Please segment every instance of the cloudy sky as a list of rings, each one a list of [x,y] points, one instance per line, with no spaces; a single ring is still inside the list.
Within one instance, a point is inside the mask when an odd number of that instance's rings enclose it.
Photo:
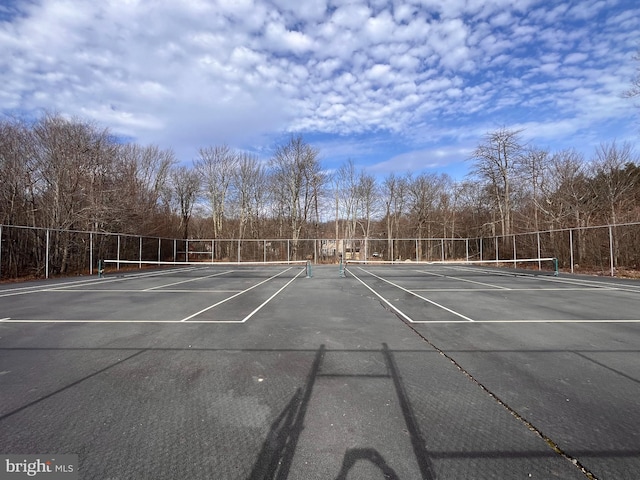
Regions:
[[[125,139],[174,149],[180,160],[188,163],[195,158],[199,147],[224,144],[268,157],[274,146],[298,133],[320,150],[323,163],[330,169],[350,158],[373,173],[436,171],[462,177],[470,165],[464,160],[486,132],[503,127],[523,129],[524,140],[549,149],[573,147],[588,155],[600,142],[640,140],[639,112],[630,99],[621,98],[640,64],[632,59],[640,46],[640,3],[636,0],[368,0],[3,0],[0,8],[0,106],[3,114],[34,118],[48,111],[99,123]]]

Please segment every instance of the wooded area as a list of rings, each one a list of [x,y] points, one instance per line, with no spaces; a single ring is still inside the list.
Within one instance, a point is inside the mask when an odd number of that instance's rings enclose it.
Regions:
[[[9,119],[0,122],[0,224],[78,231],[107,232],[182,239],[289,239],[292,259],[297,257],[300,239],[341,239],[370,238],[387,244],[380,252],[389,259],[393,254],[393,238],[477,238],[540,231],[640,221],[640,161],[631,144],[602,143],[588,159],[575,150],[549,151],[523,142],[521,132],[504,128],[485,134],[468,160],[470,174],[458,183],[444,173],[392,173],[380,179],[349,161],[333,172],[323,167],[321,152],[296,135],[277,147],[268,161],[224,145],[202,146],[192,164],[181,164],[171,150],[122,142],[106,129],[89,122],[47,114],[32,123]],[[38,245],[26,232],[2,240],[3,271],[15,276],[26,274],[18,259],[41,254]],[[52,260],[56,274],[71,273],[75,267],[73,235],[57,233],[49,240],[55,244],[56,259]],[[637,249],[637,244],[623,245],[617,236],[615,249]],[[229,254],[222,249],[216,253],[218,260]]]

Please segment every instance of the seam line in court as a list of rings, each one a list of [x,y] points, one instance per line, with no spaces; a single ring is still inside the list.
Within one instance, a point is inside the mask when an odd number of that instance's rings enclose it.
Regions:
[[[512,416],[523,424],[531,431],[540,438],[558,455],[568,461],[590,479],[598,478],[591,472],[575,457],[565,451],[554,441],[531,422],[503,400],[496,394],[476,378],[450,355],[446,352],[437,346],[423,334],[417,330],[415,326],[400,319],[401,321],[434,350],[444,357],[460,371],[465,376],[482,390],[501,406],[507,410]]]
[[[382,301],[386,304],[397,314],[401,316],[409,322],[413,323],[413,320],[396,307],[385,298],[377,292],[352,272],[347,271],[352,275],[362,284],[368,289]]]

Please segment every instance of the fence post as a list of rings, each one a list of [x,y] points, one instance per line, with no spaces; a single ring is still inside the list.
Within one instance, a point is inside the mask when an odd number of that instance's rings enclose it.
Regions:
[[[142,250],[143,246],[142,245],[143,238],[141,235],[139,238],[139,269],[143,268],[142,267]]]
[[[121,242],[120,235],[118,235],[117,238],[117,270],[121,269],[120,268],[120,250]]]
[[[158,264],[161,260],[161,238],[158,238],[158,243],[157,256]]]
[[[93,273],[93,232],[90,232],[90,240],[89,269],[89,274],[92,275]]]
[[[45,278],[48,279],[49,277],[49,255],[50,235],[50,231],[48,228],[46,231],[46,242],[45,263]]]
[[[615,276],[615,272],[613,245],[613,234],[612,227],[613,226],[609,225],[609,239],[610,261],[610,267],[611,277]]]
[[[569,229],[570,249],[570,266],[571,272],[573,275],[574,271],[574,261],[573,240],[573,229]]]
[[[469,239],[468,236],[465,240],[466,250],[466,260],[468,263],[469,259]]]
[[[540,259],[541,257],[540,235],[540,232],[536,232],[537,240],[537,258]],[[538,260],[538,269],[541,270],[541,260]]]

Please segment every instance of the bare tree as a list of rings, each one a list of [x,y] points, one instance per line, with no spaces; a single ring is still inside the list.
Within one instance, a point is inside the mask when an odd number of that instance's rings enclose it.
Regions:
[[[589,208],[592,196],[587,187],[586,165],[583,156],[574,150],[566,149],[554,153],[550,156],[540,183],[539,184],[541,196],[537,205],[547,220],[549,228],[561,228],[586,225]]]
[[[371,232],[371,225],[374,213],[377,213],[378,205],[378,195],[379,189],[375,177],[362,170],[359,175],[356,189],[358,210],[360,218],[358,220],[360,224],[362,233],[365,241],[363,254],[365,259],[369,254],[368,247],[368,243]]]
[[[291,138],[286,144],[277,147],[270,162],[272,173],[274,193],[274,197],[277,201],[279,210],[287,224],[292,241],[292,257],[296,259],[301,230],[307,223],[314,206],[316,196],[318,192],[318,183],[322,177],[318,151],[305,142],[301,136]]]
[[[33,144],[33,139],[27,126],[21,122],[0,121],[0,224],[18,225],[32,223],[36,208],[33,196],[32,181],[34,171],[33,158],[31,151]]]
[[[200,178],[195,170],[190,169],[183,165],[173,169],[171,173],[172,185],[172,190],[174,195],[173,199],[178,211],[180,217],[184,240],[189,238],[189,224],[193,210],[197,200],[200,187]]]
[[[474,163],[470,173],[489,186],[495,199],[496,205],[499,211],[502,230],[502,235],[509,235],[512,227],[512,193],[513,183],[521,157],[523,147],[519,136],[522,130],[510,130],[503,128],[494,132],[487,133],[484,138],[484,142],[477,146],[471,157]]]
[[[239,159],[239,155],[233,151],[226,145],[209,147],[199,149],[199,156],[195,163],[195,166],[202,180],[203,190],[209,201],[213,223],[213,238],[220,238],[223,233],[224,227],[225,211],[227,203],[227,195],[238,165]]]
[[[540,148],[530,147],[523,153],[517,166],[523,188],[529,201],[533,209],[533,227],[534,231],[540,230],[539,214],[540,206],[540,191],[545,172],[547,171],[549,158],[549,152]],[[529,218],[525,211],[525,218]]]
[[[336,176],[337,195],[336,200],[336,209],[341,206],[341,215],[344,219],[344,230],[343,237],[351,242],[355,235],[357,224],[357,179],[358,177],[355,165],[352,159],[348,159],[345,163],[339,167]],[[353,244],[348,246],[352,248]]]
[[[245,232],[247,224],[251,224],[252,236],[257,237],[258,231],[258,223],[260,214],[264,213],[264,201],[266,190],[266,173],[264,167],[255,156],[245,153],[238,155],[238,160],[237,167],[234,172],[233,179],[231,185],[233,193],[234,201],[238,215],[238,239],[245,238]]]
[[[384,215],[386,223],[387,245],[387,259],[391,260],[395,259],[393,238],[399,236],[400,224],[400,220],[405,211],[407,181],[407,177],[397,177],[393,172],[384,179],[382,186],[382,196],[384,204]]]
[[[171,195],[170,174],[177,161],[173,151],[168,149],[164,150],[155,145],[147,146],[142,146],[135,144],[126,144],[120,146],[118,150],[118,163],[114,175],[115,181],[104,185],[102,192],[106,199],[113,198],[113,201],[107,201],[110,205],[104,215],[97,215],[100,221],[96,223],[96,228],[104,229],[103,222],[107,224],[119,223],[123,231],[129,230],[151,234],[159,234],[167,229],[166,220],[169,216]]]
[[[591,183],[594,197],[608,212],[608,221],[614,225],[618,222],[621,215],[633,205],[635,199],[632,194],[640,179],[640,169],[636,166],[638,159],[629,143],[625,143],[619,147],[616,142],[601,144],[596,150],[592,165],[595,174]]]
[[[409,207],[410,216],[415,226],[415,234],[419,239],[432,237],[434,233],[434,229],[437,218],[437,214],[448,177],[443,175],[438,175],[434,173],[423,173],[415,177],[410,179],[408,185]],[[421,259],[424,253],[421,240],[418,242],[418,259]]]

